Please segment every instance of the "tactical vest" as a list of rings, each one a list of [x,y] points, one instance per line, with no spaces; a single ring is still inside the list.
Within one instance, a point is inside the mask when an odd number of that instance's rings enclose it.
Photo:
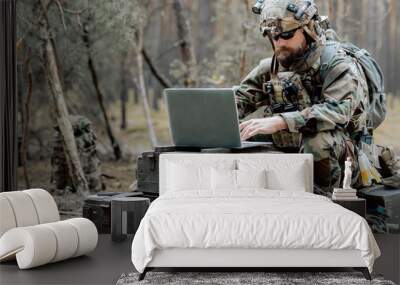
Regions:
[[[263,90],[267,97],[267,108],[264,110],[265,116],[269,117],[283,113],[289,112],[300,111],[312,106],[314,103],[309,94],[309,90],[306,89],[302,81],[304,80],[303,76],[293,72],[280,72],[273,76],[272,76],[271,80],[263,84]],[[275,145],[280,148],[300,148],[302,137],[301,133],[293,133],[285,130],[276,133],[272,135],[273,140]],[[310,82],[309,86],[314,86],[312,82]]]

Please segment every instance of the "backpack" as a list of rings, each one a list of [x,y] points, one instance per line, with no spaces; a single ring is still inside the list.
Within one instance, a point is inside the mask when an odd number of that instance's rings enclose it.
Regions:
[[[369,92],[369,105],[367,117],[367,129],[376,129],[385,119],[387,112],[387,108],[386,95],[384,91],[384,82],[383,73],[380,67],[374,58],[370,54],[369,52],[356,46],[353,44],[346,42],[343,43],[338,41],[328,40],[321,56],[321,62],[320,77],[324,83],[327,79],[329,82],[329,72],[335,60],[335,56],[340,48],[344,50],[347,55],[357,60],[363,70],[367,81]]]

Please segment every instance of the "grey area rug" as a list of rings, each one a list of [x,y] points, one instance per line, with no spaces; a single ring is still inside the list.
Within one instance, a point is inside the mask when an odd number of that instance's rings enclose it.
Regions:
[[[148,272],[144,280],[138,281],[139,273],[133,273],[123,274],[117,282],[117,285],[139,285],[154,284],[161,285],[165,284],[178,285],[194,284],[233,285],[251,284],[284,285],[310,284],[339,285],[354,285],[363,284],[386,285],[396,285],[391,281],[384,280],[382,276],[372,275],[373,281],[366,280],[361,273],[355,272],[323,272],[319,273],[305,272],[268,272],[264,273],[260,272],[247,272],[243,273],[239,272],[217,272],[213,273],[201,272]]]

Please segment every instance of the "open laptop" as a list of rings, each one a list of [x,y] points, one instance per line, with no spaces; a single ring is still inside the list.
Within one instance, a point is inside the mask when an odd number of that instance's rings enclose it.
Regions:
[[[233,89],[165,89],[164,94],[167,106],[171,133],[173,141],[176,146],[183,147],[216,148],[245,148],[271,145],[271,142],[242,142],[240,136],[238,116],[234,93]]]

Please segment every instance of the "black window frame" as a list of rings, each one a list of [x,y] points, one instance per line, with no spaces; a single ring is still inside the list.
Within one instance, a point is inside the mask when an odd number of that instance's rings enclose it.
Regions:
[[[0,192],[7,191],[17,191],[17,167],[18,159],[17,126],[17,98],[16,49],[16,0],[0,0],[0,133]]]

